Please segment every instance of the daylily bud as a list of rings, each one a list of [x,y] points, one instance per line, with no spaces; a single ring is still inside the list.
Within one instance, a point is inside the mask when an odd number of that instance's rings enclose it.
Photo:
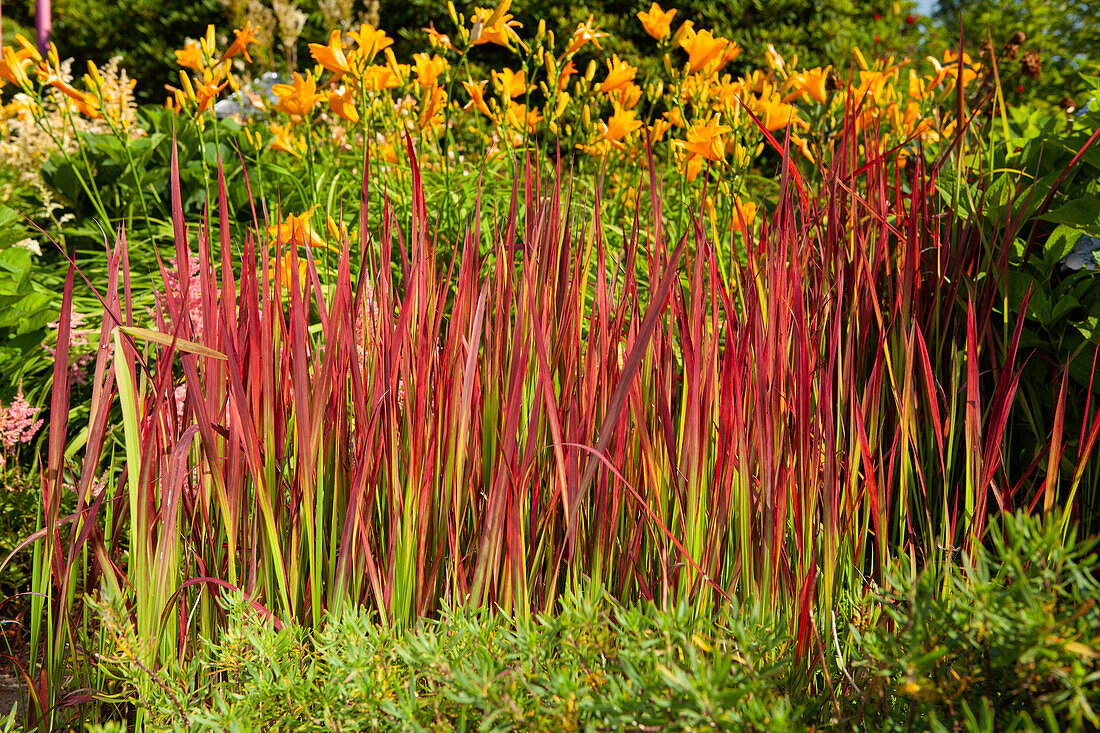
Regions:
[[[454,4],[452,0],[448,0],[447,4],[447,8],[449,16],[452,21],[455,25],[462,25],[459,21],[456,9]]]
[[[666,73],[672,74],[672,65],[670,55],[667,53],[665,53],[663,59],[663,65]]]
[[[593,79],[597,69],[596,61],[594,59],[590,61],[585,73],[584,78],[586,81],[591,82]]]

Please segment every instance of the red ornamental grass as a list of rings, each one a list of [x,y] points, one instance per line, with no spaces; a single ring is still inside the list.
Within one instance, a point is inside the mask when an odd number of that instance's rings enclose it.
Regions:
[[[38,611],[55,620],[33,631],[46,659],[41,708],[57,703],[68,639],[80,636],[71,607],[77,586],[125,609],[143,664],[152,667],[219,633],[215,594],[242,591],[273,623],[321,624],[325,612],[365,603],[384,624],[405,625],[449,602],[500,608],[523,617],[551,608],[564,591],[596,582],[622,600],[688,601],[708,613],[734,597],[758,600],[789,628],[808,661],[823,653],[819,632],[841,593],[860,589],[897,556],[915,566],[952,560],[978,546],[989,514],[1058,495],[1056,458],[1045,462],[1046,476],[1018,472],[1001,453],[1019,379],[1019,320],[1005,339],[993,323],[998,281],[1004,250],[976,225],[944,226],[935,184],[939,169],[916,160],[910,189],[883,156],[863,157],[878,141],[849,124],[814,193],[793,164],[784,165],[779,203],[758,229],[715,243],[700,223],[676,237],[661,222],[663,187],[650,166],[648,204],[621,240],[608,241],[599,212],[568,206],[559,175],[528,161],[502,217],[476,212],[459,243],[435,241],[410,140],[414,214],[404,228],[384,201],[380,221],[368,222],[365,174],[359,242],[342,241],[331,269],[305,251],[305,277],[291,266],[289,288],[272,277],[260,214],[243,242],[231,242],[225,186],[219,169],[216,239],[184,225],[176,160],[172,180],[175,263],[199,263],[168,275],[155,330],[134,326],[124,233],[112,248],[88,426],[74,463],[62,459],[69,433],[67,380],[55,379],[43,505]],[[115,405],[121,410],[125,462],[99,493],[90,490],[111,459],[106,441]],[[58,365],[66,364],[74,273],[70,270],[60,322]],[[77,476],[78,510],[61,518],[58,498],[66,474]],[[394,279],[388,254],[401,253],[400,286]]]

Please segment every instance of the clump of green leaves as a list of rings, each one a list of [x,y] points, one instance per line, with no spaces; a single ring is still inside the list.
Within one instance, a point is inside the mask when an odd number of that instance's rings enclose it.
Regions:
[[[149,691],[133,700],[147,712],[154,728],[197,731],[278,729],[291,731],[354,730],[802,730],[808,728],[898,730],[992,730],[994,719],[1002,730],[1077,729],[1098,723],[1100,676],[1096,663],[1100,641],[1095,541],[1062,540],[1058,522],[1019,515],[991,528],[987,544],[972,561],[929,570],[912,583],[900,574],[895,590],[881,591],[865,602],[863,618],[878,617],[869,627],[852,624],[835,641],[847,649],[846,660],[826,659],[810,670],[796,659],[791,629],[772,626],[759,608],[733,605],[714,618],[696,616],[685,604],[664,611],[651,603],[622,607],[597,587],[564,597],[558,610],[530,622],[469,608],[446,608],[439,617],[402,632],[380,625],[372,614],[354,608],[332,615],[323,629],[311,635],[299,626],[273,630],[243,600],[225,602],[230,618],[227,633],[194,656],[205,673],[203,687],[184,688],[195,675],[168,665],[156,673],[122,662],[115,669],[133,688]]]
[[[974,560],[927,571],[914,583],[899,582],[899,590],[881,595],[882,622],[863,632],[852,626],[853,647],[863,653],[852,665],[866,676],[861,688],[845,698],[848,709],[860,708],[859,719],[872,729],[951,729],[954,721],[966,720],[968,730],[991,730],[995,712],[998,730],[1077,730],[1100,724],[1100,609],[1097,605],[1100,589],[1092,570],[1096,564],[1096,540],[1078,541],[1072,534],[1063,541],[1059,523],[1008,515],[1002,525],[991,528],[987,545]]]

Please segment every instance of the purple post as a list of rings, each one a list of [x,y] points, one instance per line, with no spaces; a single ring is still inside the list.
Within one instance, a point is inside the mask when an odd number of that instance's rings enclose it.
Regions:
[[[36,11],[35,15],[36,35],[36,41],[38,50],[44,57],[48,52],[51,30],[51,5],[50,0],[36,0]]]

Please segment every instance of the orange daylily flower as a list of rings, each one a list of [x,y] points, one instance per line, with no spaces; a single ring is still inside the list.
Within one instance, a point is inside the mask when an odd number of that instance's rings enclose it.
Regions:
[[[599,126],[600,130],[599,139],[610,143],[621,149],[625,147],[621,140],[642,126],[642,122],[636,119],[636,111],[617,109],[606,122],[600,121]]]
[[[354,89],[349,87],[327,92],[328,101],[329,105],[333,112],[342,118],[350,122],[355,123],[359,121],[360,117],[355,106],[355,96]]]
[[[253,63],[247,48],[248,44],[254,44],[259,42],[254,38],[259,29],[252,26],[251,21],[247,21],[244,28],[234,30],[235,39],[225,52],[223,60],[232,58],[239,53],[243,55],[246,62]]]
[[[26,48],[16,51],[9,47],[4,47],[0,59],[0,87],[5,82],[9,82],[23,88],[29,88],[31,84],[27,72],[35,60],[30,52]]]
[[[346,54],[340,31],[335,29],[330,35],[328,44],[309,43],[308,47],[311,55],[318,64],[335,75],[334,81],[338,79],[343,75],[352,71],[352,67]]]
[[[511,14],[503,13],[490,25],[495,13],[494,9],[475,7],[471,19],[473,26],[471,36],[474,45],[481,45],[490,43],[511,49],[511,41],[519,40],[515,28],[521,28],[522,24],[514,20]]]
[[[619,59],[619,57],[614,53],[611,59],[607,61],[608,71],[607,78],[599,85],[599,91],[603,93],[609,93],[622,88],[634,81],[637,70],[637,68]]]
[[[787,83],[792,91],[781,101],[788,102],[801,97],[808,97],[822,104],[826,102],[826,90],[825,85],[832,67],[831,65],[824,68],[818,67],[807,71],[805,70],[791,75]]]
[[[757,212],[757,205],[753,202],[746,202],[740,197],[734,198],[734,209],[732,217],[732,223],[735,230],[741,232],[743,236],[751,229]]]
[[[672,127],[672,123],[662,118],[658,118],[649,126],[650,140],[651,142],[655,143],[663,139],[665,133]]]
[[[279,125],[272,123],[268,127],[274,136],[270,146],[272,150],[288,153],[296,157],[301,157],[302,149],[304,146],[302,140],[292,135],[290,131],[290,123]]]
[[[430,22],[429,26],[421,29],[428,35],[429,43],[433,46],[449,50],[454,51],[455,49],[448,35],[439,32],[434,26],[434,22]]]
[[[353,31],[348,33],[349,37],[356,42],[358,48],[366,63],[370,63],[376,55],[393,45],[393,39],[389,38],[384,30],[376,29],[371,25],[363,23],[359,32]]]
[[[558,91],[564,91],[569,78],[577,72],[577,69],[572,59],[570,60],[562,67],[557,80],[557,87]]]
[[[422,109],[418,119],[418,127],[422,130],[436,123],[446,103],[446,93],[440,86],[434,86],[429,89],[424,91],[424,95],[421,100]]]
[[[362,79],[363,86],[367,89],[374,91],[396,88],[400,83],[393,71],[388,65],[374,65],[366,68],[363,74]]]
[[[706,124],[698,123],[688,128],[685,141],[677,140],[675,144],[687,151],[712,161],[720,161],[724,158],[725,150],[720,136],[732,129],[728,126],[720,125],[718,116],[714,116]]]
[[[797,120],[797,109],[792,105],[783,103],[776,95],[757,100],[754,104],[755,110],[766,130],[773,131],[784,128],[789,124]]]
[[[288,214],[285,222],[268,226],[267,230],[273,244],[292,244],[298,246],[306,246],[315,248],[332,247],[313,230],[309,222],[311,215],[318,205],[298,215]]]
[[[324,95],[317,93],[316,84],[311,71],[307,71],[305,78],[299,73],[294,71],[292,84],[276,84],[272,86],[271,91],[278,98],[278,102],[274,105],[275,109],[287,113],[298,121],[308,116],[318,101],[324,99]]]
[[[564,53],[564,56],[570,56],[582,47],[589,42],[593,43],[597,49],[601,49],[599,39],[609,36],[609,34],[601,32],[595,27],[592,14],[587,21],[578,25]]]
[[[688,31],[680,41],[680,46],[689,54],[688,67],[689,73],[695,73],[713,61],[722,57],[729,43],[727,39],[720,37],[715,37],[709,30],[696,31]]]
[[[417,75],[417,82],[421,87],[426,89],[435,86],[439,76],[445,72],[449,67],[448,62],[442,57],[438,55],[429,56],[425,53],[414,54],[415,71]]]
[[[515,98],[525,94],[530,88],[526,82],[525,71],[514,72],[508,68],[504,68],[499,72],[493,71],[492,76],[494,83],[503,93],[507,98]]]
[[[196,71],[201,71],[204,66],[204,61],[201,47],[199,43],[195,42],[187,42],[183,49],[174,51],[178,65],[183,67],[192,69]]]
[[[615,104],[624,109],[633,109],[641,99],[642,89],[634,83],[629,83],[618,91],[613,98]]]
[[[528,131],[533,131],[536,125],[542,118],[537,109],[528,110],[525,104],[512,103],[507,111],[506,120],[509,125],[518,129],[525,129]]]
[[[678,10],[663,11],[657,2],[653,2],[649,10],[636,13],[644,29],[650,36],[659,41],[667,37],[670,33],[671,20]]]
[[[491,119],[493,119],[493,115],[486,103],[484,96],[484,88],[488,81],[483,80],[476,83],[469,81],[463,81],[462,84],[469,95],[471,100],[464,108],[469,109],[472,107]]]

